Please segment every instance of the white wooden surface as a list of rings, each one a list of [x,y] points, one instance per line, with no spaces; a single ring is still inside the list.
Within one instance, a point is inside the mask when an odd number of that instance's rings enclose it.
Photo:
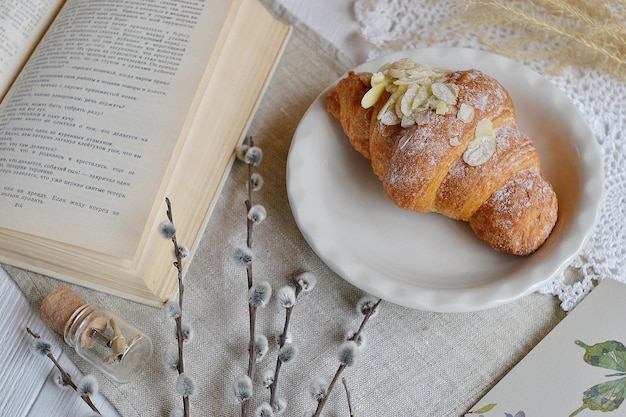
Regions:
[[[0,350],[0,417],[32,417],[55,416],[78,417],[87,416],[91,410],[80,398],[78,394],[69,388],[63,389],[56,385],[53,378],[57,371],[51,360],[42,356],[36,356],[30,352],[30,345],[34,339],[25,331],[26,326],[52,344],[52,351],[54,355],[76,383],[81,377],[80,371],[62,351],[56,340],[15,283],[1,266],[0,268],[0,292],[3,300],[0,304],[0,340],[4,348]],[[105,417],[117,417],[118,413],[103,396],[98,395],[92,399]]]

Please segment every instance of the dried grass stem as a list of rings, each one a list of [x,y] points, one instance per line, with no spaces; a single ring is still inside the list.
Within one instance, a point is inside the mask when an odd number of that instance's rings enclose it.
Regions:
[[[489,1],[475,0],[463,0],[466,7],[459,16],[446,24],[456,23],[468,30],[478,34],[480,41],[495,52],[515,59],[544,57],[551,60],[556,73],[567,65],[576,65],[586,67],[598,67],[617,79],[626,80],[626,9],[620,0],[546,0],[518,1],[493,0]],[[497,25],[523,31],[510,40],[493,39],[487,29]]]

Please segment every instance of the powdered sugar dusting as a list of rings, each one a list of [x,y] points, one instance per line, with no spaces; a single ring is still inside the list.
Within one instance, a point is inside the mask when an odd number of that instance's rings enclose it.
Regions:
[[[537,167],[533,167],[518,173],[503,186],[499,188],[477,213],[476,220],[472,218],[470,222],[480,236],[490,243],[496,249],[519,254],[527,254],[533,251],[546,240],[555,224],[557,217],[558,206],[554,192],[551,186],[545,179]],[[492,223],[488,230],[481,230],[481,225],[487,221]]]
[[[510,104],[510,99],[503,87],[492,78],[477,70],[449,72],[442,83],[458,86],[458,101],[473,108],[475,112],[474,120],[470,123],[458,119],[455,114],[438,115],[433,109],[423,113],[422,119],[418,120],[416,125],[406,129],[405,133],[400,139],[390,163],[390,168],[385,178],[386,193],[393,199],[404,196],[401,206],[418,204],[424,208],[434,200],[434,194],[447,173],[454,168],[457,160],[467,149],[474,136],[474,130],[478,120],[482,119],[488,114],[498,116],[503,112],[505,105]],[[477,146],[470,150],[469,162],[473,165],[480,165],[493,156],[498,145],[496,140],[488,140],[476,142]],[[426,199],[427,203],[415,203],[420,199]],[[412,193],[410,199],[405,196]]]
[[[409,124],[386,125],[377,116],[392,108],[397,119],[397,112],[412,109],[410,102],[417,95],[401,96],[408,84],[400,84],[398,102],[392,103],[387,99],[393,94],[387,90],[372,108],[369,143],[373,169],[382,181],[385,194],[399,207],[421,212],[436,211],[455,219],[468,220],[478,236],[498,250],[521,255],[529,254],[538,247],[527,242],[544,242],[556,220],[556,198],[550,186],[540,174],[538,155],[530,140],[517,130],[513,105],[508,93],[496,80],[477,70],[449,72],[429,85],[429,90],[435,84],[433,95],[439,102],[435,107],[430,106]],[[474,114],[472,118],[458,117],[457,108],[472,108]],[[545,221],[541,222],[544,203],[555,206]],[[394,76],[403,76],[403,68],[392,68]],[[374,97],[360,102],[372,103]],[[441,104],[448,106],[445,111],[441,111]],[[453,94],[456,102],[451,105]],[[547,234],[540,233],[545,228]]]

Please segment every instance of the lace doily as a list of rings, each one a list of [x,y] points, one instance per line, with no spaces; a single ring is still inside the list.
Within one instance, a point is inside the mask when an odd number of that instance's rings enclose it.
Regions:
[[[626,283],[626,146],[622,136],[626,131],[626,84],[597,69],[566,67],[556,75],[551,71],[555,63],[546,58],[520,61],[525,65],[546,77],[569,97],[575,104],[587,121],[601,147],[605,173],[605,197],[600,219],[587,244],[567,269],[542,287],[539,292],[556,296],[560,299],[562,309],[569,311],[601,280],[607,278]],[[410,0],[355,0],[354,7],[355,16],[361,27],[362,36],[371,46],[368,58],[372,59],[395,51],[436,45],[488,49],[475,34],[460,31],[452,19],[459,4],[457,0],[431,0],[417,3]],[[488,28],[489,36],[498,39],[505,39],[521,35],[508,28],[495,25]]]

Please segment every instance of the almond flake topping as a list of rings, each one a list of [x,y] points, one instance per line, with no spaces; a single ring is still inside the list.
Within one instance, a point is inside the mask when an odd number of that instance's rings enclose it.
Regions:
[[[475,137],[469,144],[463,155],[463,159],[469,166],[478,166],[488,161],[496,151],[496,141],[495,132],[491,120],[487,119],[481,119],[476,126]]]
[[[457,116],[460,120],[466,123],[470,123],[473,120],[474,116],[474,108],[466,103],[462,103],[460,106]]]
[[[376,117],[384,124],[389,125],[401,124],[403,128],[410,126],[421,120],[425,120],[422,113],[432,109],[438,114],[446,114],[456,111],[457,100],[459,89],[458,85],[442,82],[443,79],[450,71],[433,68],[415,63],[410,59],[406,58],[384,66],[371,77],[371,88],[363,97],[361,104],[365,109],[374,106],[385,90],[391,95]]]

